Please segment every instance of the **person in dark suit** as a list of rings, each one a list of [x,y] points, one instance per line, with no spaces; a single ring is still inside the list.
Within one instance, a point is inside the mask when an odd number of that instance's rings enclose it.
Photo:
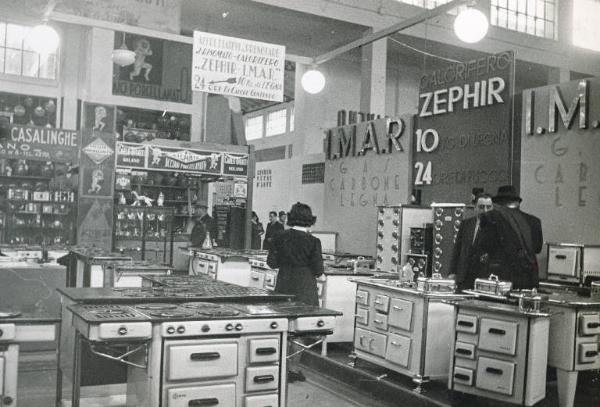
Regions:
[[[320,240],[309,233],[308,228],[314,224],[316,220],[309,206],[298,202],[292,206],[291,210],[288,214],[288,224],[291,228],[276,234],[272,239],[267,259],[267,263],[270,267],[279,269],[275,290],[278,293],[294,295],[298,301],[312,305],[319,306],[316,278],[324,273]]]
[[[511,279],[514,288],[532,288],[537,287],[539,280],[539,267],[535,255],[541,252],[543,245],[543,233],[540,219],[535,216],[522,211],[519,206],[523,199],[518,195],[514,186],[510,185],[499,186],[497,194],[493,197],[493,201],[497,206],[497,212],[501,216],[505,227],[501,229],[501,234],[508,260],[507,266],[511,273]]]
[[[191,245],[195,247],[201,247],[205,240],[208,232],[210,236],[213,246],[216,246],[216,240],[218,232],[217,225],[213,218],[207,213],[208,207],[203,204],[198,204],[195,209],[195,213],[193,218],[195,223],[191,233]]]
[[[261,247],[261,237],[264,233],[264,229],[255,211],[252,211],[251,220],[251,249],[259,250]]]
[[[493,209],[492,197],[488,194],[482,193],[477,196],[475,208],[475,216],[464,220],[461,225],[457,234],[449,270],[449,277],[455,279],[459,290],[472,289],[476,278],[486,278],[491,274],[497,274],[502,271],[499,265],[501,255],[498,246],[498,239],[496,226],[486,214]]]
[[[266,227],[265,238],[264,237],[263,248],[265,250],[269,250],[271,242],[274,236],[278,233],[284,230],[284,226],[279,222],[277,212],[271,211],[269,214],[269,222]]]

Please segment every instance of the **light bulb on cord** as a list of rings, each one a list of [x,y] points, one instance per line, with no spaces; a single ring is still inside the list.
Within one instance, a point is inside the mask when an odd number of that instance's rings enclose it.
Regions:
[[[475,43],[484,38],[487,33],[489,25],[487,18],[483,12],[474,8],[470,7],[459,13],[454,22],[454,29],[455,33],[460,40],[467,43]]]
[[[319,71],[315,69],[310,69],[303,74],[301,81],[302,86],[305,91],[311,94],[316,94],[322,91],[325,85],[326,80],[323,74]]]
[[[50,54],[55,52],[59,46],[60,40],[59,36],[56,30],[45,22],[32,28],[27,35],[25,39],[25,46],[40,54]]]

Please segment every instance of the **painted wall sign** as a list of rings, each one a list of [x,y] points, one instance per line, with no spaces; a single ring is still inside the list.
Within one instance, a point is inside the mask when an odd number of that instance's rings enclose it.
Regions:
[[[131,65],[123,67],[113,64],[113,95],[118,95],[191,104],[190,73],[190,68],[192,64],[191,45],[149,37],[128,34],[125,41],[129,49],[136,53],[135,62]],[[114,45],[116,49],[121,46],[124,33],[116,32]]]
[[[22,159],[59,162],[77,164],[78,158],[80,139],[80,135],[78,131],[40,127],[16,125],[11,125],[8,138],[0,139],[0,158]]]
[[[283,96],[285,61],[285,47],[280,45],[254,41],[202,32],[194,30],[192,80],[192,90],[217,94],[283,102]]]
[[[511,182],[512,136],[512,101],[514,82],[514,55],[511,50],[464,63],[450,65],[444,68],[428,72],[421,77],[418,113],[416,117],[413,170],[413,183],[416,189],[421,191],[422,203],[441,202],[464,202],[470,198],[470,192],[473,187],[483,187],[486,192],[494,193],[497,187]]]
[[[562,242],[600,243],[598,232],[600,228],[600,159],[600,78],[576,81],[529,90],[523,93],[523,115],[521,149],[521,191],[523,209],[541,218],[544,231],[544,240]]]
[[[68,14],[115,23],[144,27],[159,31],[171,32],[177,34],[181,32],[180,22],[181,8],[181,0],[61,0],[56,2],[55,12]],[[14,14],[28,16],[39,16],[48,5],[48,0],[1,0],[0,9]]]
[[[384,119],[331,129],[325,132],[332,148],[325,166],[324,214],[321,226],[322,230],[338,230],[338,250],[361,254],[375,255],[377,210],[377,205],[404,204],[410,202],[410,162],[411,148],[409,135],[412,128],[412,116],[403,116],[402,118]]]
[[[148,146],[148,161],[147,168],[151,170],[176,171],[182,172],[212,174],[221,174],[222,153],[204,151],[182,148],[177,148],[158,146]]]
[[[135,144],[136,143],[117,142],[116,145],[117,153],[116,164],[118,167],[145,168],[146,166],[147,149],[145,145]]]
[[[223,174],[228,175],[244,176],[244,177],[248,175],[248,154],[237,154],[223,153]]]
[[[327,130],[325,142],[326,148],[326,158],[330,160],[334,159],[372,154],[390,154],[394,152],[403,152],[404,148],[401,138],[406,134],[404,121],[401,119],[384,118],[371,121],[342,126]]]

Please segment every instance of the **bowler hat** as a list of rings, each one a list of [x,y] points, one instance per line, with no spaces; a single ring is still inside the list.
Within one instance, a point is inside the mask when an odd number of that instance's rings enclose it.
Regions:
[[[280,212],[279,210],[278,216],[283,216],[288,214],[284,211],[282,210],[281,210]]]
[[[493,197],[492,200],[495,203],[499,203],[511,201],[517,201],[521,202],[522,198],[518,195],[514,186],[512,185],[504,185],[499,187],[496,196]]]

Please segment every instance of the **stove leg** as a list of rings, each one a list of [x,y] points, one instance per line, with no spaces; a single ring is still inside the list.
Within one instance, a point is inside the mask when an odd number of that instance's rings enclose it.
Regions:
[[[327,339],[325,338],[322,343],[321,346],[321,355],[322,357],[326,357],[327,355]]]
[[[351,367],[356,367],[356,362],[357,364],[358,357],[355,352],[353,352],[348,355],[348,356],[350,360],[347,364]]]
[[[578,372],[576,371],[566,371],[561,369],[557,369],[557,381],[558,399],[558,403],[559,407],[573,407],[574,403],[575,396],[577,384]]]
[[[55,402],[56,407],[61,407],[62,405],[62,371],[60,367],[60,366],[58,366],[57,371],[56,393],[56,404]],[[58,357],[58,364],[60,365],[60,357]]]
[[[75,341],[74,351],[73,374],[72,401],[71,407],[80,407],[80,397],[81,375],[81,348],[82,340],[80,332],[76,332]]]

